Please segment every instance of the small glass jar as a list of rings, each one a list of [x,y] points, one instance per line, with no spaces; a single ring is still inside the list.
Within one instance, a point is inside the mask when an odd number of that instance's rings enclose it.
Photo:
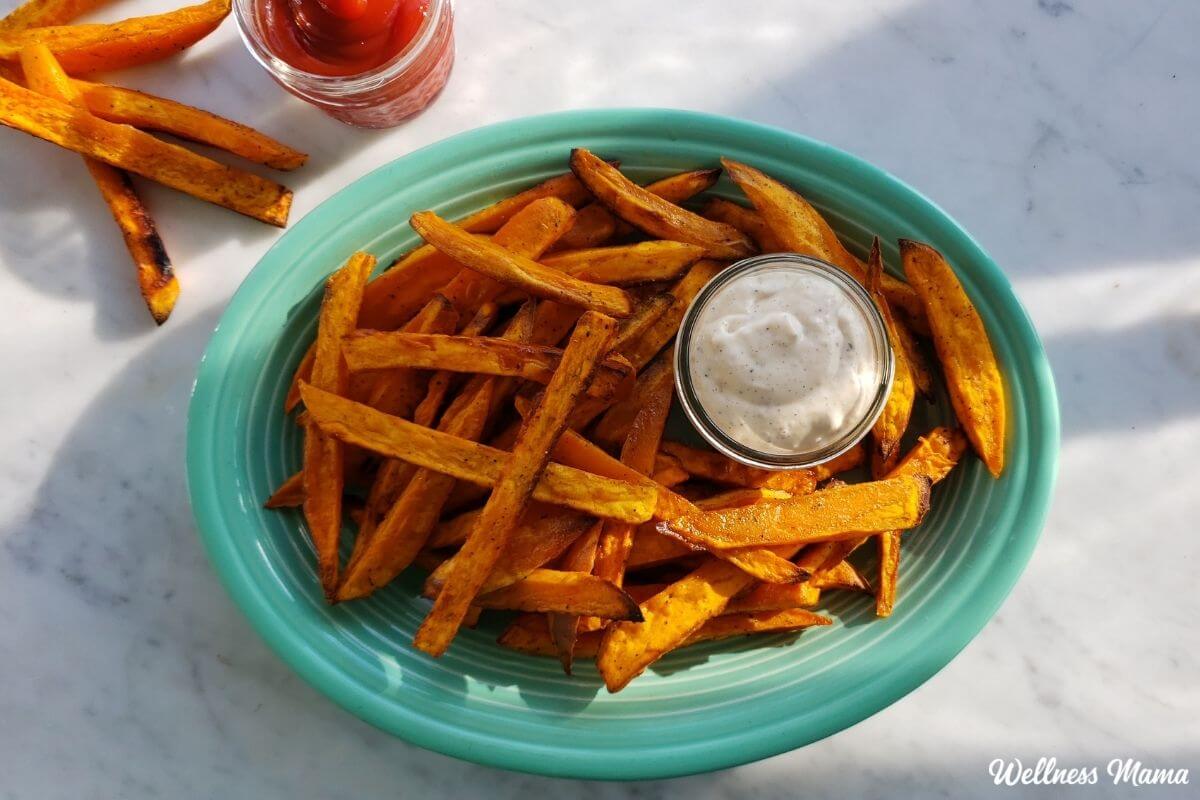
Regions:
[[[681,322],[675,352],[675,380],[679,402],[687,417],[698,432],[714,449],[737,461],[750,466],[773,470],[788,470],[812,467],[841,455],[861,441],[872,428],[886,405],[894,374],[894,356],[889,343],[886,324],[867,291],[855,278],[833,265],[817,259],[790,253],[775,253],[749,258],[731,265],[715,277],[696,295]],[[835,437],[822,446],[808,451],[773,452],[750,446],[736,439],[720,427],[705,409],[697,391],[693,377],[693,341],[698,323],[707,305],[725,289],[735,282],[764,270],[788,269],[820,277],[828,282],[864,322],[870,340],[875,369],[871,385],[875,387],[874,394],[865,414],[856,419],[848,419]]]
[[[295,68],[269,50],[262,0],[234,0],[234,10],[240,34],[250,53],[282,87],[342,122],[360,127],[383,128],[394,126],[424,109],[440,92],[448,79],[454,59],[452,0],[430,0],[426,18],[410,42],[391,60],[375,68],[350,76],[332,76],[316,74]]]

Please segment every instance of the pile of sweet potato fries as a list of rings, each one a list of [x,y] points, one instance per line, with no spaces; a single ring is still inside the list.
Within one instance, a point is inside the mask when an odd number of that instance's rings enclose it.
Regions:
[[[716,182],[720,170],[689,171],[641,187],[587,150],[571,153],[572,170],[452,224],[429,210],[413,215],[411,225],[426,242],[371,281],[375,258],[358,252],[328,279],[315,342],[299,367],[286,403],[306,432],[302,468],[266,502],[270,507],[301,506],[316,550],[320,581],[330,603],[365,598],[414,565],[429,571],[423,591],[434,603],[415,637],[415,647],[437,657],[484,608],[522,612],[499,638],[503,646],[560,659],[568,673],[575,658],[594,658],[610,691],[617,691],[666,653],[695,641],[831,624],[812,610],[824,589],[871,589],[846,558],[866,542],[876,541],[882,566],[874,587],[878,615],[888,616],[895,602],[901,532],[919,525],[930,504],[930,485],[944,479],[970,443],[997,477],[1003,462],[1005,419],[1001,376],[981,321],[946,261],[930,246],[902,240],[902,263],[910,284],[884,272],[877,242],[866,264],[850,253],[823,218],[797,192],[747,165],[725,160],[724,168],[754,206],[698,197]],[[731,260],[776,249],[812,255],[842,267],[864,283],[887,320],[897,364],[896,384],[867,444],[813,470],[762,471],[662,438],[673,395],[672,342],[689,301]],[[918,338],[931,336],[962,429],[935,427],[901,453],[915,396],[932,392],[933,373]],[[338,558],[345,514],[358,524],[351,556],[344,566]],[[873,479],[849,484],[834,476],[865,463]]]
[[[134,264],[140,290],[155,321],[161,325],[170,315],[179,294],[178,280],[155,225],[128,177],[133,173],[273,225],[285,227],[292,200],[292,191],[268,179],[228,166],[147,133],[157,132],[215,147],[246,159],[282,171],[302,166],[307,156],[250,128],[190,106],[137,91],[70,77],[149,63],[180,52],[213,31],[230,12],[230,0],[213,0],[157,15],[104,24],[67,24],[106,0],[30,0],[0,21],[0,123],[80,153],[123,237]]]

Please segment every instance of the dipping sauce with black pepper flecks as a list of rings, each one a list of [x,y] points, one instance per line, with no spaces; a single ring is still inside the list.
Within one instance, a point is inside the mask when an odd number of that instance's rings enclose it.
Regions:
[[[721,287],[703,306],[693,325],[688,365],[695,395],[712,422],[734,441],[765,453],[783,454],[815,451],[837,440],[869,414],[879,391],[879,355],[868,320],[838,284],[810,271],[780,265],[747,273]]]

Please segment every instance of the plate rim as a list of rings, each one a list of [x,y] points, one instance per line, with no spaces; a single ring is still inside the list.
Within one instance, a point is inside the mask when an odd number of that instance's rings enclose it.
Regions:
[[[512,119],[464,131],[429,144],[386,163],[357,178],[317,205],[272,244],[243,280],[224,309],[198,364],[187,409],[186,481],[196,527],[209,560],[227,592],[261,638],[302,679],[350,713],[409,743],[469,762],[532,774],[604,780],[627,780],[677,777],[733,767],[790,751],[832,735],[882,711],[926,682],[952,661],[986,626],[1011,592],[1028,563],[1044,529],[1058,470],[1060,415],[1053,375],[1038,333],[1004,272],[957,220],[915,188],[880,167],[826,143],[785,129],[719,114],[663,108],[606,108],[564,111]],[[268,275],[260,269],[291,240],[298,239],[336,204],[359,187],[402,162],[417,162],[433,150],[460,148],[509,129],[538,128],[567,121],[585,127],[588,119],[609,120],[616,114],[631,126],[667,119],[682,125],[693,123],[731,125],[752,133],[793,140],[867,173],[933,211],[943,234],[956,237],[959,245],[970,251],[987,284],[1003,287],[1012,297],[1003,304],[1021,330],[1021,354],[1033,379],[1029,387],[1037,413],[1030,444],[1041,452],[1027,482],[1025,529],[986,584],[987,597],[978,597],[933,658],[873,689],[869,699],[787,736],[741,740],[732,745],[712,740],[653,762],[614,763],[604,752],[593,750],[558,760],[537,757],[536,748],[522,749],[519,742],[496,748],[497,739],[451,727],[424,717],[397,717],[369,700],[373,696],[322,660],[297,632],[277,624],[264,596],[230,548],[232,532],[224,528],[216,495],[199,486],[203,469],[200,445],[212,432],[202,409],[220,396],[221,375],[210,376],[205,369],[220,342],[222,324]],[[413,718],[425,724],[405,724]]]

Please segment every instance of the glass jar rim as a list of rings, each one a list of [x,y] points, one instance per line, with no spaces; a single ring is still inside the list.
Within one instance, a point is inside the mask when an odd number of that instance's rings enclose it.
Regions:
[[[253,58],[269,72],[293,87],[301,85],[314,91],[329,95],[352,95],[369,92],[389,83],[410,68],[433,42],[443,16],[451,11],[452,0],[429,0],[429,11],[413,39],[389,61],[364,72],[341,76],[322,75],[295,68],[269,50],[256,24],[255,9],[259,0],[234,0],[234,14],[240,36]]]
[[[851,275],[839,267],[819,259],[794,253],[772,253],[747,258],[730,265],[711,280],[696,294],[681,320],[674,356],[675,382],[680,405],[694,428],[717,451],[743,464],[764,469],[781,471],[813,467],[843,454],[858,444],[872,428],[884,409],[894,378],[895,362],[885,321],[866,289]],[[741,443],[724,432],[707,414],[695,391],[691,376],[690,354],[692,333],[700,313],[717,292],[736,279],[781,263],[787,266],[798,267],[822,276],[840,287],[863,316],[882,359],[880,379],[875,398],[864,417],[833,442],[812,451],[781,454],[760,450]]]

